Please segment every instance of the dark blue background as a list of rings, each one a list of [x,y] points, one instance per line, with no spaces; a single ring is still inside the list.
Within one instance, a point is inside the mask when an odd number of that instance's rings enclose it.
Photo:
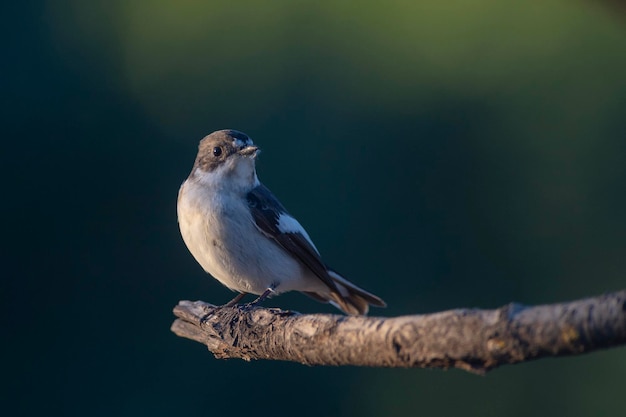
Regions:
[[[307,229],[329,264],[388,301],[389,308],[371,313],[390,316],[464,307],[494,308],[514,300],[531,304],[569,300],[624,288],[626,274],[626,127],[626,29],[621,18],[591,2],[510,3],[370,2],[134,2],[73,1],[19,2],[4,8],[2,75],[3,198],[2,300],[3,414],[12,416],[211,415],[478,415],[482,416],[617,415],[626,408],[623,378],[626,368],[624,349],[503,368],[483,378],[457,371],[444,371],[305,367],[289,363],[218,361],[199,344],[178,338],[169,331],[173,307],[181,298],[223,303],[233,295],[207,276],[187,252],[177,229],[175,204],[178,187],[191,169],[198,140],[215,129],[232,128],[244,131],[263,149],[258,165],[259,176]],[[298,294],[286,294],[265,304],[309,312],[334,311]]]

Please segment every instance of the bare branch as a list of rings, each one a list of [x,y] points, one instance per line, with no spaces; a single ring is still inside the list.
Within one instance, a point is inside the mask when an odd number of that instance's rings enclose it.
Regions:
[[[310,365],[344,365],[386,367],[458,368],[481,374],[500,366],[551,356],[561,356],[585,353],[626,343],[626,290],[614,293],[567,303],[537,306],[527,306],[513,303],[494,310],[460,309],[425,315],[403,316],[392,318],[316,314],[308,315],[278,309],[256,308],[249,310],[240,308],[216,307],[201,301],[182,301],[173,310],[178,319],[172,324],[172,331],[178,335],[206,344],[216,358],[267,359],[292,361]]]

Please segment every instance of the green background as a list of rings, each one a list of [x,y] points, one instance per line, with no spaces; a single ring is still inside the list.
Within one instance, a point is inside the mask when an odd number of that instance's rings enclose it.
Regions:
[[[574,1],[288,1],[71,1],[19,2],[4,6],[2,31],[3,243],[2,304],[3,338],[2,407],[8,416],[181,416],[185,415],[324,416],[340,415],[617,416],[626,411],[626,351],[621,348],[578,357],[545,360],[500,369],[483,378],[459,371],[305,367],[291,363],[219,361],[199,344],[175,337],[169,330],[173,307],[181,298],[224,303],[233,295],[203,272],[185,248],[177,228],[175,204],[178,188],[191,169],[198,140],[215,129],[232,128],[247,132],[263,150],[258,163],[258,175],[304,225],[329,264],[387,301],[389,307],[371,314],[391,316],[465,307],[493,308],[513,301],[534,304],[581,298],[626,287],[626,20],[603,3]],[[335,312],[298,294],[285,294],[265,304],[307,312]]]

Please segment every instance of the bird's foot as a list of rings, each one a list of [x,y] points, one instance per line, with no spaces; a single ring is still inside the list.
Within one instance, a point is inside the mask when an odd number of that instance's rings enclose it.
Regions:
[[[251,302],[239,306],[239,308],[245,311],[248,311],[255,307],[275,292],[273,287],[267,288],[258,298]]]

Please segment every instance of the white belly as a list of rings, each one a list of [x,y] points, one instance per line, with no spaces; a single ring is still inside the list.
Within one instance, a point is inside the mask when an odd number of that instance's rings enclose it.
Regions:
[[[313,291],[324,287],[320,280],[287,253],[273,241],[261,233],[255,225],[244,198],[237,196],[220,194],[219,198],[212,196],[204,189],[186,183],[183,187],[187,186],[178,203],[178,218],[182,237],[193,256],[205,270],[227,287],[235,291],[262,294],[267,288],[274,287],[278,293],[292,290]]]

